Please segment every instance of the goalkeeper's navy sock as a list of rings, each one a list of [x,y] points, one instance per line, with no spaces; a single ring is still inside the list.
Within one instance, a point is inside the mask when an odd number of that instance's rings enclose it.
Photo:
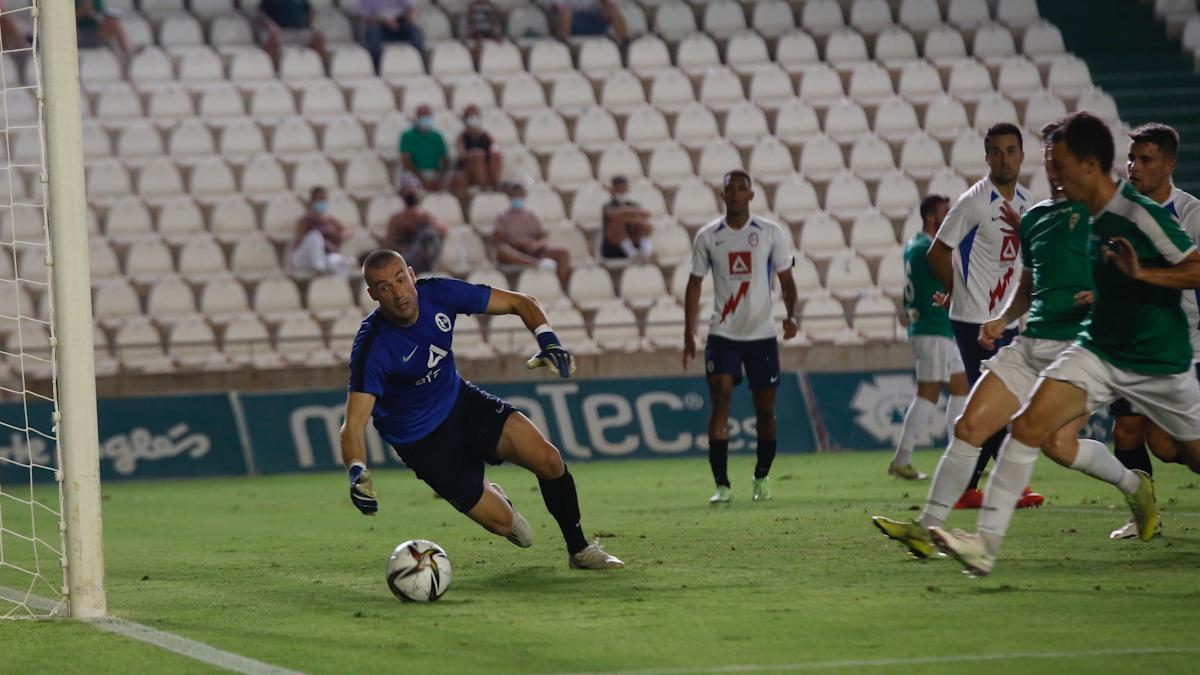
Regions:
[[[1150,460],[1150,456],[1145,443],[1142,443],[1130,448],[1115,448],[1115,455],[1122,465],[1131,470],[1140,470],[1152,476],[1153,472],[1152,464]]]
[[[539,478],[539,484],[546,507],[558,523],[570,554],[574,554],[586,547],[587,542],[580,524],[581,519],[577,491],[572,475],[564,468],[564,474],[558,478],[550,480]]]
[[[728,452],[729,439],[709,439],[709,461],[713,477],[716,484],[720,486],[731,487],[727,474]]]
[[[984,442],[978,459],[976,465],[966,489],[970,490],[974,489],[978,489],[979,482],[985,469],[989,461],[996,459],[1000,447],[1007,433],[1007,429],[1002,429]]]
[[[766,440],[759,438],[757,442],[757,446],[756,451],[757,457],[754,475],[755,480],[767,477],[769,473],[776,455],[777,442],[774,439]]]

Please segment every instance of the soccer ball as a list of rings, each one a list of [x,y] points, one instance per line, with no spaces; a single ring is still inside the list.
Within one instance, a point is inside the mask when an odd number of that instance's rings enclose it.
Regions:
[[[437,600],[443,595],[450,585],[452,577],[450,561],[445,551],[438,545],[430,541],[417,539],[406,541],[397,546],[389,557],[387,565],[387,583],[394,596],[404,601],[424,602]]]

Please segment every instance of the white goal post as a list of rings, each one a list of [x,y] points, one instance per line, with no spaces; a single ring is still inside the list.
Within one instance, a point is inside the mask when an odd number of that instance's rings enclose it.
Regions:
[[[8,302],[1,312],[5,366],[14,376],[4,377],[0,392],[18,412],[0,421],[12,444],[0,458],[0,599],[0,617],[20,618],[65,614],[85,620],[107,615],[101,523],[98,438],[88,234],[84,175],[78,55],[74,3],[69,0],[9,0],[0,28],[19,27],[30,35],[2,35],[0,62],[0,121],[4,150],[0,171],[7,179],[8,197],[0,197],[0,245],[12,263],[2,279]]]

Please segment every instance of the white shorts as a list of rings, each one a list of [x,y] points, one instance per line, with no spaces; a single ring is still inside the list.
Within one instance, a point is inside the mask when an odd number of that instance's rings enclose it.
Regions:
[[[1121,397],[1127,399],[1135,412],[1145,416],[1177,440],[1188,441],[1200,439],[1200,382],[1191,368],[1181,373],[1166,375],[1150,375],[1135,373],[1114,366],[1081,345],[1073,344],[1042,373],[1044,377],[1071,383],[1086,390],[1088,411],[1094,411]]]
[[[915,335],[910,338],[914,353],[917,382],[948,382],[951,375],[965,372],[965,368],[956,344],[952,338],[938,335]]]
[[[1017,336],[1011,343],[1001,348],[993,357],[982,362],[981,367],[997,376],[1011,393],[1022,402],[1027,400],[1041,372],[1049,366],[1062,352],[1073,344],[1069,341],[1051,340]]]

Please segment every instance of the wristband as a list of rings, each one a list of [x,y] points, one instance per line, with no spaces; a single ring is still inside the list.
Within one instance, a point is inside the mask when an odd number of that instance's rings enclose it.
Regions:
[[[348,470],[348,472],[352,483],[357,479],[359,475],[367,469],[365,463],[360,460],[353,460]]]
[[[541,324],[534,331],[537,341],[541,349],[546,349],[552,345],[557,345],[561,344],[553,331],[548,324]]]

